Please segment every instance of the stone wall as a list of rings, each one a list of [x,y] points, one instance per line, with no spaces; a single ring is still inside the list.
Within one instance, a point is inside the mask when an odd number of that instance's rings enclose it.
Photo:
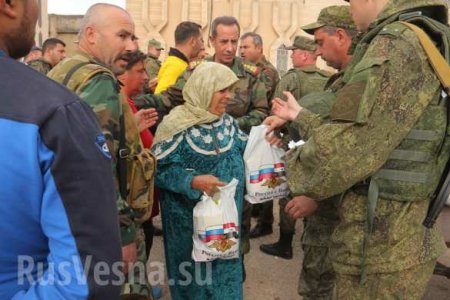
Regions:
[[[49,37],[56,37],[64,41],[66,45],[66,50],[69,55],[73,53],[76,48],[77,37],[83,15],[60,15],[50,14],[48,20],[49,18]]]
[[[35,38],[35,44],[42,47],[42,43],[48,38],[49,27],[48,25],[47,0],[38,0],[39,13],[36,27]]]
[[[217,16],[226,15],[233,15],[239,20],[241,27],[241,32],[254,31],[258,33],[263,37],[265,55],[275,64],[277,60],[277,49],[283,44],[290,44],[294,36],[298,34],[304,34],[299,28],[303,25],[315,21],[321,9],[329,5],[346,4],[341,0],[237,0],[126,0],[126,7],[133,17],[136,25],[136,34],[139,38],[141,49],[145,49],[147,41],[152,38],[160,40],[166,49],[174,44],[174,32],[176,25],[182,21],[191,21],[199,23],[202,27],[205,41],[207,41],[211,21]],[[213,53],[208,42],[206,51]],[[165,52],[161,57],[164,58]]]

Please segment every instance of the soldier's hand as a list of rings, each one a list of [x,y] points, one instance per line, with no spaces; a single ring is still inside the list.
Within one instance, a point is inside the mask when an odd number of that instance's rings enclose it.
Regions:
[[[268,116],[263,122],[263,124],[269,126],[267,127],[266,140],[272,145],[282,146],[281,145],[282,140],[279,135],[274,133],[274,130],[278,130],[282,128],[286,123],[287,121],[284,120],[276,116]]]
[[[285,91],[282,93],[286,96],[287,100],[288,101],[285,101],[279,98],[276,98],[272,100],[272,113],[277,116],[285,120],[291,121],[296,119],[302,108],[294,97],[290,92]]]
[[[122,246],[122,261],[124,264],[123,271],[126,275],[131,268],[132,270],[133,265],[137,260],[137,250],[136,243],[132,243],[124,246]]]
[[[138,126],[140,132],[147,129],[152,126],[157,122],[158,118],[158,114],[155,108],[151,108],[147,109],[142,109],[135,113],[135,120]]]
[[[285,208],[285,212],[289,214],[293,218],[295,219],[312,215],[316,210],[317,210],[318,206],[317,202],[313,199],[306,196],[297,196],[293,198],[287,203],[287,204]]]
[[[222,182],[216,177],[212,175],[196,175],[198,176],[194,176],[191,182],[191,188],[199,190],[209,195],[209,196],[213,196],[218,190],[218,187],[221,187],[226,185],[226,183]]]

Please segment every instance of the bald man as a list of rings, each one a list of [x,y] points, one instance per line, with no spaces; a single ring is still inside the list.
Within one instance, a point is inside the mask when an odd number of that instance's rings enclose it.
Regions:
[[[128,62],[129,54],[137,49],[134,40],[134,24],[131,17],[126,10],[114,5],[106,4],[95,4],[89,8],[82,21],[79,37],[79,45],[75,55],[61,62],[47,76],[61,83],[78,94],[86,102],[90,105],[95,112],[105,135],[106,140],[96,142],[109,151],[107,155],[112,157],[117,199],[110,199],[117,202],[120,222],[124,268],[125,272],[134,268],[138,256],[146,258],[143,234],[140,224],[147,218],[147,210],[151,208],[151,201],[146,201],[147,208],[134,209],[136,202],[144,201],[141,197],[147,196],[152,188],[150,181],[140,178],[131,182],[127,182],[128,174],[134,174],[132,159],[144,152],[133,115],[128,105],[123,105],[119,92],[120,88],[116,76],[124,73]],[[139,294],[151,299],[151,288],[147,281],[145,276],[137,276],[136,282],[131,282],[131,293]],[[134,193],[130,190],[138,181],[143,184],[139,194],[136,199],[130,199]]]

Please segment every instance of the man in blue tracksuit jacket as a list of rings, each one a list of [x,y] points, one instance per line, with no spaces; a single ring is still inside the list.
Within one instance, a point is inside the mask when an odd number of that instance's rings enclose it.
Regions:
[[[37,15],[37,0],[0,0],[0,299],[43,299],[47,300],[65,299],[117,299],[121,288],[121,277],[118,265],[121,261],[121,249],[110,156],[94,114],[91,109],[74,94],[37,72],[14,60],[25,55],[32,46]]]

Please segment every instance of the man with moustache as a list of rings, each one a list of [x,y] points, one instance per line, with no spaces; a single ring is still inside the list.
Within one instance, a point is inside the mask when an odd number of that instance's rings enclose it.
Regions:
[[[114,274],[115,264],[121,260],[119,229],[117,222],[117,212],[114,201],[114,184],[112,179],[110,154],[104,146],[104,138],[95,116],[89,106],[68,90],[15,60],[24,56],[32,48],[38,12],[37,0],[0,0],[0,132],[1,155],[2,159],[0,171],[0,212],[2,216],[0,224],[0,299],[117,299],[121,287],[110,284],[120,279]]]
[[[61,83],[78,94],[87,103],[91,106],[96,114],[106,138],[107,145],[112,156],[116,187],[116,199],[119,215],[124,267],[126,273],[136,261],[137,254],[135,218],[140,220],[142,213],[133,209],[127,201],[128,187],[132,186],[133,182],[128,182],[129,174],[130,159],[142,150],[138,133],[129,132],[127,124],[134,123],[134,118],[130,110],[123,110],[119,84],[116,76],[124,73],[128,62],[128,55],[137,48],[134,39],[134,24],[129,13],[125,10],[115,5],[99,3],[90,7],[82,20],[79,35],[78,50],[73,56],[63,61],[50,71],[48,76],[56,81]],[[145,295],[148,299],[152,299],[150,286],[143,290],[144,282],[135,290],[131,284],[131,293],[137,293]]]

